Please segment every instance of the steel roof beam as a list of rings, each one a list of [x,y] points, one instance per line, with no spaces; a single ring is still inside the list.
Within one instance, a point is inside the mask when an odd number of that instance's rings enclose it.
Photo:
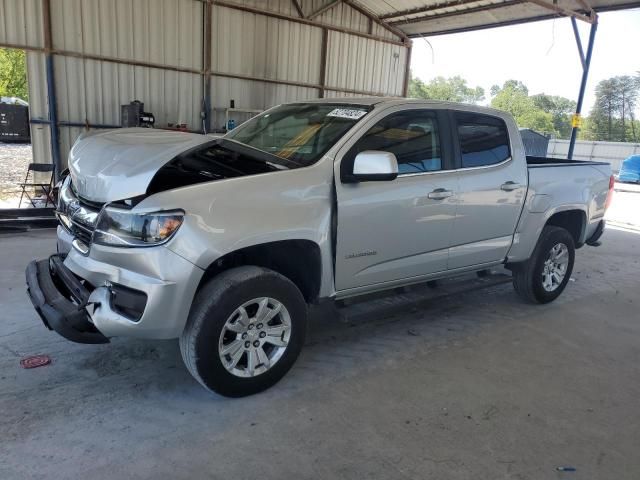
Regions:
[[[387,20],[413,15],[431,12],[446,8],[462,6],[469,4],[476,3],[481,0],[455,0],[453,1],[447,1],[424,7],[415,8],[398,11],[392,13],[381,15],[379,16],[380,20]]]
[[[365,38],[382,42],[402,46],[406,46],[408,38],[405,34],[401,33],[396,34],[403,40],[392,39],[368,34],[357,30],[314,21],[307,18],[301,18],[268,10],[248,6],[229,2],[224,0],[208,0],[214,5],[264,16],[322,28],[325,28],[329,30]]]
[[[510,6],[519,5],[528,1],[529,0],[513,0],[513,1],[479,6],[470,8],[463,10],[458,10],[440,13],[441,14],[436,13],[436,14],[412,18],[404,20],[399,20],[391,22],[391,25],[398,26],[435,20],[468,14],[483,12]]]
[[[472,4],[477,3],[482,0],[453,0],[429,6],[410,9],[382,15],[378,18],[382,20],[396,19],[400,17],[404,17],[426,13],[435,12],[448,8],[463,7]],[[545,0],[530,0],[530,2],[542,7],[563,15],[571,16],[592,24],[595,14],[594,10],[586,0],[577,0],[589,14],[585,15],[584,13],[564,8],[559,6],[555,3]],[[395,25],[412,20],[418,20],[417,17],[401,20],[394,20],[389,23]],[[461,14],[467,13],[469,9],[457,11]],[[432,16],[423,16],[419,19],[428,19]],[[502,5],[500,4],[487,5],[492,10],[494,5]]]
[[[404,40],[402,41],[409,44],[410,40],[406,34],[401,30],[396,28],[389,23],[382,20],[376,15],[358,2],[354,0],[343,0],[345,4],[349,6],[360,13],[379,25],[383,28]]]
[[[308,15],[307,19],[311,20],[312,19],[323,14],[324,13],[333,8],[342,2],[342,0],[333,0],[327,4],[322,7],[321,7],[314,12],[309,15]]]
[[[582,13],[572,10],[561,7],[556,4],[546,0],[528,0],[529,2],[550,10],[554,11],[559,14],[571,17],[593,24],[596,20],[596,15],[586,15]]]
[[[592,6],[591,6],[587,0],[577,0],[582,6],[589,14],[589,15],[593,17],[596,13]]]
[[[590,16],[583,13],[565,9],[557,6],[545,0],[515,0],[505,2],[479,6],[465,9],[427,15],[401,20],[396,20],[389,23],[393,26],[398,27],[406,24],[410,24],[447,18],[454,16],[459,16],[476,13],[508,7],[525,3],[532,3],[555,12],[559,14],[569,16],[593,24],[598,15]],[[462,3],[457,2],[438,7],[438,10],[463,5]],[[474,0],[474,4],[479,0]]]
[[[298,0],[292,0],[292,2],[300,18],[305,18],[305,16],[300,4]]]

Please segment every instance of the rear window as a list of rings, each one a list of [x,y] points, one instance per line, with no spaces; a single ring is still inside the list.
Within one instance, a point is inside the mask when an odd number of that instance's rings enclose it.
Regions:
[[[507,160],[510,156],[509,139],[506,124],[499,118],[478,114],[456,114],[457,130],[461,153],[462,167],[467,168],[497,164]]]

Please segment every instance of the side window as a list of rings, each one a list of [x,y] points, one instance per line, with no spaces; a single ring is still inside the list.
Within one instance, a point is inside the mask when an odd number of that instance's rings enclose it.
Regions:
[[[482,114],[461,114],[456,114],[458,136],[460,147],[463,168],[491,165],[499,163],[510,157],[509,139],[506,124],[500,119]]]
[[[440,141],[437,121],[435,113],[415,110],[390,115],[371,128],[354,146],[355,154],[368,150],[375,150],[391,152],[397,157],[399,174],[417,173],[442,170],[442,163]]]

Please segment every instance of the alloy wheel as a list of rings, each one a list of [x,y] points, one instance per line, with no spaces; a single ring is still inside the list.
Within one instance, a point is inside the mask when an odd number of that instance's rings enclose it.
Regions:
[[[543,266],[542,275],[542,284],[545,291],[552,292],[556,290],[562,283],[566,275],[569,262],[569,251],[567,246],[563,243],[556,243],[550,250]]]
[[[233,375],[244,378],[257,376],[272,368],[280,359],[286,350],[291,336],[291,319],[288,311],[282,303],[275,299],[268,297],[259,297],[244,303],[233,312],[226,321],[219,338],[218,352],[223,365]]]

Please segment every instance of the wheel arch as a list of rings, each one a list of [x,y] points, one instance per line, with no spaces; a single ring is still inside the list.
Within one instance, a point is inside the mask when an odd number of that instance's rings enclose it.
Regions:
[[[505,264],[515,264],[527,261],[531,256],[537,244],[545,226],[550,225],[561,227],[567,229],[574,239],[575,247],[579,248],[584,244],[587,227],[587,212],[584,205],[574,204],[565,204],[539,212],[524,211],[514,237],[514,242],[507,255]]]
[[[253,265],[273,270],[288,278],[298,287],[308,303],[316,303],[319,297],[322,279],[322,260],[320,246],[312,240],[300,239],[287,239],[258,244],[241,248],[227,253],[214,261],[206,268],[198,286],[197,291],[207,282],[220,273],[235,267],[246,265]]]
[[[571,235],[574,241],[576,248],[580,248],[584,243],[587,220],[587,216],[584,210],[577,208],[571,208],[554,212],[547,220],[544,226],[550,225],[560,227],[566,229]]]

